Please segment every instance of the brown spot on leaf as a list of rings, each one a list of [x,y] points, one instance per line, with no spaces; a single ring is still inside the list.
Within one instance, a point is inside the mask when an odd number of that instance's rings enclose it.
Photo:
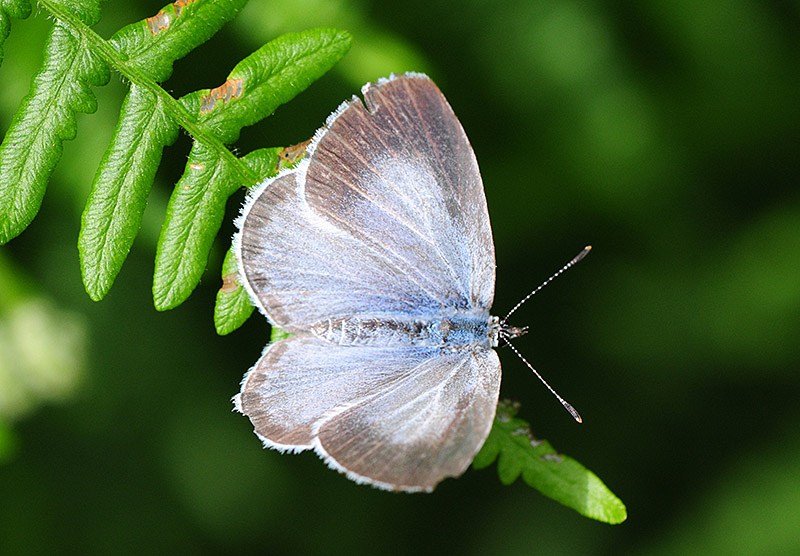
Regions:
[[[172,3],[175,11],[175,16],[178,17],[181,15],[182,8],[195,0],[178,0]]]
[[[240,287],[238,281],[238,273],[230,273],[223,276],[223,284],[219,291],[229,294],[234,292]]]
[[[146,19],[149,31],[154,35],[156,35],[163,30],[169,28],[171,20],[168,14],[162,10],[154,16]]]
[[[310,139],[301,143],[287,147],[278,153],[277,160],[276,171],[280,170],[284,167],[297,161],[305,154],[307,147],[311,141]]]
[[[200,113],[208,113],[213,110],[218,100],[222,100],[226,104],[232,99],[240,97],[243,91],[243,79],[229,79],[219,87],[210,90],[209,94],[202,97]]]

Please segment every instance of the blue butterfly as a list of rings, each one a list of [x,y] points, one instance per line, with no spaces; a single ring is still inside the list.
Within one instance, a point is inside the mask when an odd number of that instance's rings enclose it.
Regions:
[[[338,107],[308,145],[306,158],[294,169],[286,170],[254,189],[244,205],[234,242],[240,273],[248,293],[271,323],[292,335],[267,346],[234,399],[237,410],[249,417],[265,446],[292,453],[312,449],[331,466],[356,481],[390,490],[429,491],[442,479],[463,473],[490,433],[498,401],[502,367],[494,349],[500,341],[523,333],[490,315],[495,283],[495,255],[487,206],[477,162],[463,128],[439,89],[423,74],[403,74],[363,86],[364,103],[356,97]]]

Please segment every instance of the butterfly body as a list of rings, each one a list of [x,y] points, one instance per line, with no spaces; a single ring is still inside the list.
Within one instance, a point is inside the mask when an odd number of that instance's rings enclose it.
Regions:
[[[315,336],[333,344],[341,346],[405,347],[432,347],[449,350],[477,348],[485,349],[496,344],[496,332],[493,339],[492,319],[497,318],[479,314],[477,315],[457,315],[431,318],[365,317],[351,317],[325,320],[311,325],[309,331]]]

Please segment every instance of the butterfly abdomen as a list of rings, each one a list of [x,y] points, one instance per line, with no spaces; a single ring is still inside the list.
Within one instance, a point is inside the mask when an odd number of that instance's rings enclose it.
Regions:
[[[328,342],[341,346],[402,347],[438,347],[446,349],[457,349],[477,346],[484,347],[491,347],[489,316],[485,315],[462,315],[456,316],[419,319],[389,317],[379,318],[350,317],[337,319],[328,319],[316,323],[310,327],[310,333]]]

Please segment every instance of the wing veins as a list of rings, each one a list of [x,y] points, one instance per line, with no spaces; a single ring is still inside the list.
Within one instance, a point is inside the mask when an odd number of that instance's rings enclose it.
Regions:
[[[435,388],[417,396],[403,403],[396,408],[395,412],[412,405],[421,398],[441,390],[444,386],[457,371],[461,369],[466,361],[466,356],[456,360],[456,362],[443,380],[440,380]],[[364,402],[368,402],[380,396],[387,395],[403,387],[406,380],[420,367],[434,358],[440,350],[432,350],[430,355],[421,361],[403,378],[389,385],[389,387],[365,399]],[[320,426],[324,426],[324,422],[356,406],[346,405],[339,411],[327,416]],[[342,444],[342,446],[348,446],[358,437],[354,434],[350,439]],[[359,461],[374,451],[380,445],[376,445],[373,449],[367,451]],[[406,422],[399,430],[413,425],[413,422]],[[431,417],[429,415],[422,423],[429,421]]]
[[[425,160],[425,158],[415,146],[413,141],[406,132],[402,131],[403,127],[402,123],[396,116],[391,114],[391,111],[387,111],[387,115],[395,122],[396,129],[399,129],[406,142],[412,149],[419,160]],[[428,144],[434,146],[436,145],[430,132],[429,126],[425,125],[426,121],[422,116],[420,111],[409,86],[405,83],[404,87],[409,91],[409,97],[417,115],[416,120],[424,124]],[[455,189],[446,172],[439,156],[438,148],[433,148],[434,154],[439,167],[439,172],[435,174],[445,176],[448,191],[454,196],[458,193]],[[459,274],[453,266],[451,262],[441,251],[438,244],[434,243],[434,247],[440,258],[445,262],[451,276],[455,276],[457,282]],[[471,292],[471,288],[466,288],[464,283],[460,285]],[[459,205],[461,204],[461,195],[458,195]],[[438,186],[438,180],[436,182]]]
[[[391,264],[394,268],[411,282],[416,285],[432,299],[440,303],[444,307],[439,297],[435,292],[424,286],[404,268],[398,264]],[[404,263],[409,267],[413,266],[408,261],[386,245],[376,241],[373,243],[383,247],[386,252],[390,253],[395,257],[397,261]],[[331,218],[338,222],[343,223],[342,219],[329,212]],[[366,247],[367,243],[362,242]]]

